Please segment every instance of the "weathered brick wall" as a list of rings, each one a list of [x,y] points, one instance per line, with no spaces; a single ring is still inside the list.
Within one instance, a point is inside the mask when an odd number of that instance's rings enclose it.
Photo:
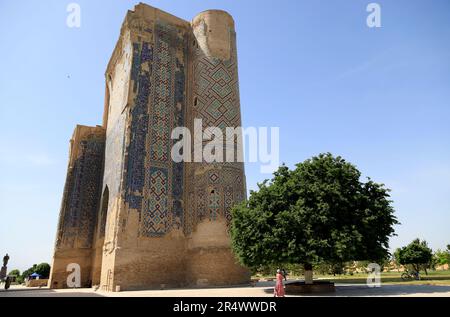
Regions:
[[[116,176],[111,177],[112,171],[105,171],[104,186],[114,186],[121,180],[117,198],[110,197],[115,203],[110,202],[103,260],[101,285],[104,290],[114,290],[118,284],[122,289],[159,288],[164,283],[167,287],[202,284],[219,285],[244,283],[249,280],[249,272],[237,264],[230,247],[229,229],[232,205],[245,199],[245,179],[243,163],[174,163],[171,158],[171,148],[175,141],[169,138],[173,128],[187,126],[192,132],[194,118],[203,118],[205,126],[236,127],[241,125],[234,23],[230,15],[222,11],[208,11],[197,16],[192,24],[146,5],[140,4],[125,19],[120,38],[107,72],[107,80],[111,80],[109,95],[109,111],[106,154],[106,166],[119,162],[123,165],[115,169]],[[120,112],[126,123],[117,128],[117,121],[110,116]],[[198,241],[215,241],[210,245]],[[120,77],[122,85],[115,86]],[[123,83],[129,86],[124,91]],[[115,88],[126,92],[115,92]]]
[[[97,223],[103,167],[105,137],[104,128],[98,127],[76,126],[71,142],[69,162],[58,225],[52,269],[50,280],[50,286],[56,288],[65,287],[67,275],[66,268],[69,263],[76,263],[81,266],[82,286],[90,285],[92,254],[94,239],[94,233]]]
[[[88,184],[90,196],[79,180],[76,170],[69,168],[62,208],[55,257],[53,279],[59,287],[64,287],[65,265],[75,259],[83,263],[83,270],[90,273],[82,276],[84,285],[99,283],[102,289],[112,291],[118,286],[123,290],[132,289],[170,287],[193,285],[221,285],[245,283],[249,281],[248,271],[236,263],[230,247],[229,229],[232,205],[245,199],[245,179],[243,163],[175,163],[171,157],[171,149],[176,140],[170,140],[173,128],[186,126],[193,132],[194,118],[202,118],[205,127],[237,127],[241,125],[234,21],[226,12],[214,10],[201,13],[190,23],[144,4],[140,4],[127,14],[121,30],[121,34],[106,71],[105,113],[103,118],[104,148],[104,173]],[[84,220],[69,225],[76,201],[76,193],[81,191],[83,197],[96,197],[96,205],[89,200],[83,200]],[[74,141],[72,148],[78,150],[80,141]],[[77,238],[80,231],[85,240]]]
[[[230,238],[228,232],[231,222],[231,210],[234,205],[244,200],[246,196],[244,166],[242,162],[206,163],[208,162],[190,164],[187,188],[189,192],[188,203],[191,208],[189,233],[190,231],[188,250],[189,254],[188,277],[191,283],[215,285],[238,284],[250,281],[248,271],[237,264],[230,247]],[[216,10],[211,10],[200,13],[192,21],[194,39],[192,49],[192,103],[189,109],[192,113],[191,119],[202,119],[204,128],[211,127],[219,127],[225,137],[227,127],[241,127],[236,42],[236,36],[233,19],[227,12]],[[234,138],[230,147],[234,150],[234,158],[236,161],[238,149],[238,139]],[[226,160],[227,146],[222,157]],[[193,129],[193,121],[188,122]],[[203,145],[210,141],[204,140]]]
[[[120,211],[123,210],[123,182],[124,166],[126,158],[125,152],[126,148],[126,128],[128,117],[128,111],[130,95],[130,79],[132,55],[132,46],[130,40],[130,32],[123,26],[121,34],[121,39],[117,44],[106,73],[106,87],[104,125],[106,125],[105,168],[103,180],[102,211],[101,227],[100,234],[103,234],[103,245],[102,249],[98,248],[101,254],[96,253],[100,259],[95,264],[93,275],[96,283],[100,285],[101,280],[110,280],[112,270],[114,270],[115,255],[114,251],[117,245],[117,232],[120,225],[118,217]],[[108,197],[105,197],[106,192]]]
[[[107,118],[108,126],[106,156],[107,165],[109,160],[117,161],[123,159],[120,175],[113,177],[105,173],[104,185],[110,187],[120,179],[120,191],[115,198],[111,191],[109,200],[118,200],[108,210],[107,230],[102,269],[102,289],[111,289],[120,284],[121,288],[158,287],[165,281],[170,284],[174,281],[183,283],[184,277],[177,273],[183,265],[183,253],[185,249],[185,239],[182,231],[185,211],[183,199],[184,165],[173,162],[170,154],[173,141],[169,138],[173,127],[183,126],[186,107],[187,45],[190,29],[189,23],[145,5],[138,5],[133,12],[129,12],[124,23],[118,45],[108,68],[107,77],[116,82],[118,77],[126,77],[127,89],[127,100],[123,103],[114,89],[123,89],[122,86],[110,89],[110,112],[120,112],[125,119],[125,124],[116,129],[111,126],[113,119]],[[110,140],[109,132],[114,130],[113,138],[124,140],[121,145]],[[117,70],[116,64],[129,63],[130,67]]]
[[[44,287],[48,286],[49,279],[34,279],[26,282],[26,287]]]

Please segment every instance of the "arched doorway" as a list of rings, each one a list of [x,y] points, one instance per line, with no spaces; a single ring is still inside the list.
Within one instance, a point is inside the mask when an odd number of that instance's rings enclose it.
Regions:
[[[99,224],[98,228],[99,228],[98,234],[98,238],[104,238],[106,229],[106,223],[108,210],[109,198],[109,191],[108,186],[106,186],[103,193],[102,198],[100,210],[100,215]]]
[[[93,261],[92,274],[92,285],[100,285],[101,273],[103,254],[103,247],[105,235],[107,218],[109,198],[109,191],[108,186],[106,186],[103,193],[101,200],[100,208],[98,216],[97,230],[97,234],[95,244],[95,252]]]

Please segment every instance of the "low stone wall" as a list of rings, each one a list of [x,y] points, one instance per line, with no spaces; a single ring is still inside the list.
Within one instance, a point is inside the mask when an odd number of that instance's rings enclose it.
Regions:
[[[449,270],[449,264],[444,264],[446,265],[437,266],[436,269],[438,271]]]
[[[32,280],[28,280],[30,281],[26,282],[26,287],[47,287],[49,279],[34,279]]]

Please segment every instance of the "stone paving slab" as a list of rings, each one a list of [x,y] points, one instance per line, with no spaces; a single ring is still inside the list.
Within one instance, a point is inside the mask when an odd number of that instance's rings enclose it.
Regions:
[[[259,283],[256,287],[240,287],[220,288],[198,289],[180,289],[158,290],[132,291],[126,291],[118,293],[110,293],[98,291],[91,289],[79,289],[51,290],[47,288],[28,288],[17,286],[13,286],[8,291],[0,290],[0,297],[100,297],[104,296],[109,297],[226,297],[230,298],[235,297],[273,297],[273,282]],[[384,285],[380,288],[368,288],[367,286],[358,284],[336,284],[336,293],[319,295],[322,296],[328,296],[347,297],[351,296],[374,297],[386,296],[391,297],[450,297],[450,286],[416,285]],[[313,296],[311,295],[302,295],[305,296]]]

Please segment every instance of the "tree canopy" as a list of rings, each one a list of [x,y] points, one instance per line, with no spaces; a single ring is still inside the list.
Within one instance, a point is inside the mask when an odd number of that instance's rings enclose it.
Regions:
[[[394,225],[398,223],[389,197],[389,190],[382,184],[378,184],[369,179],[365,182],[360,182],[361,174],[357,168],[340,157],[327,153],[314,157],[296,165],[294,171],[283,165],[275,172],[272,180],[258,184],[259,190],[250,192],[249,200],[234,207],[231,232],[233,248],[241,263],[250,267],[272,264],[302,263],[308,265],[318,262],[340,263],[352,260],[367,260],[378,261],[387,257],[389,237],[394,235]]]
[[[434,255],[436,260],[436,264],[441,265],[450,264],[450,251],[448,250],[443,251],[441,250],[437,250]]]
[[[37,273],[43,277],[41,278],[49,278],[50,274],[51,267],[50,266],[48,263],[42,263],[38,265],[37,265],[36,269],[36,273]]]
[[[421,241],[420,239],[416,239],[408,245],[402,248],[398,249],[398,260],[400,264],[405,265],[412,265],[417,272],[421,270],[419,269],[422,267],[426,268],[427,265],[430,264],[433,258],[433,252],[431,248],[429,248],[427,243],[425,240]]]
[[[36,264],[35,264],[30,268],[26,270],[22,273],[22,276],[24,279],[28,277],[32,274],[35,273],[39,273],[37,274],[41,275],[41,278],[49,278],[51,266],[47,263],[42,263],[38,265]]]
[[[12,276],[16,276],[17,277],[21,276],[20,271],[21,270],[15,269],[14,269],[10,271],[8,275]]]

